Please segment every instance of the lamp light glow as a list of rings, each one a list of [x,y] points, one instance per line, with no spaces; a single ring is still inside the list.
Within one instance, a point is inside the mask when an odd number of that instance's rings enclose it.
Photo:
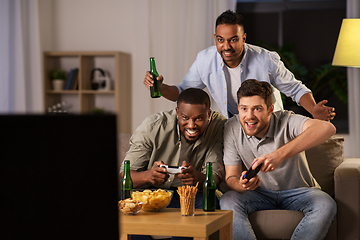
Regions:
[[[336,66],[355,67],[360,67],[360,19],[352,18],[354,19],[343,19],[338,39],[333,59],[332,65]]]

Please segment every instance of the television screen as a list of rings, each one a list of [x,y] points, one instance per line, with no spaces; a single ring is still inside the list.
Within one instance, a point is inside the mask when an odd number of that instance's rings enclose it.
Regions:
[[[0,215],[0,239],[114,239],[119,240],[119,230],[117,200],[118,193],[117,188],[118,171],[117,164],[117,157],[116,116],[112,115],[97,116],[93,115],[0,115],[0,190],[1,194]]]

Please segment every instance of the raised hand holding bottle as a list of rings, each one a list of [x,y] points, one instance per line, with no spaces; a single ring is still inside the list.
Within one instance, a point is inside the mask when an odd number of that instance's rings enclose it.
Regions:
[[[151,57],[150,60],[150,73],[152,74],[152,78],[154,81],[153,86],[150,87],[150,96],[153,98],[157,98],[161,97],[160,85],[160,81],[157,80],[157,78],[159,75],[156,69],[155,61],[154,57]]]

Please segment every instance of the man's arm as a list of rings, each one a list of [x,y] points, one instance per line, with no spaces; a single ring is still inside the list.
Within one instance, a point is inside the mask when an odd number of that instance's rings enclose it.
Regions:
[[[245,173],[247,171],[242,171],[242,166],[240,165],[225,165],[225,171],[226,173],[225,180],[228,186],[233,190],[239,192],[244,192],[248,190],[254,190],[260,185],[261,181],[261,180],[257,175],[249,180],[245,179],[242,179],[242,177]]]
[[[324,100],[316,104],[312,94],[308,88],[300,81],[296,79],[294,75],[285,67],[284,63],[280,60],[280,56],[276,53],[274,54],[270,54],[271,58],[275,61],[271,61],[270,67],[271,77],[270,76],[271,81],[270,83],[287,96],[292,98],[296,102],[298,103],[313,116],[314,119],[326,120],[327,121],[332,120],[335,116],[335,109],[331,107],[324,106],[328,101]]]
[[[160,87],[161,91],[161,95],[167,99],[176,102],[179,94],[178,88],[176,86],[172,85],[168,85],[163,83],[164,78],[163,77],[161,74],[158,78],[157,76],[157,80],[161,82]],[[153,86],[154,81],[152,78],[152,76],[149,71],[147,71],[143,82],[146,87],[150,90],[150,87]]]
[[[201,190],[202,190],[203,183],[206,177],[205,174],[202,173],[197,170],[187,162],[185,161],[183,161],[182,166],[186,167],[186,169],[183,169],[180,174],[176,174],[175,177],[180,179],[183,184],[186,185],[196,185],[197,182],[199,182],[198,188]]]
[[[302,129],[302,133],[294,139],[278,149],[271,153],[255,159],[253,169],[255,169],[260,163],[264,163],[261,169],[264,173],[275,170],[283,161],[300,153],[301,152],[316,146],[322,143],[336,133],[336,129],[333,124],[329,122],[316,119],[309,119],[305,121]]]
[[[312,115],[314,119],[318,119],[328,121],[334,119],[335,115],[335,109],[332,107],[325,106],[325,104],[329,101],[325,100],[324,100],[316,104],[315,100],[310,92],[308,92],[303,95],[300,99],[300,105],[305,109]]]

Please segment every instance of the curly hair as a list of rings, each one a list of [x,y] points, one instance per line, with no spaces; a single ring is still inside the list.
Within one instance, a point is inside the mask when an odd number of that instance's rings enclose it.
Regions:
[[[177,105],[179,108],[179,104],[182,103],[192,104],[196,105],[200,105],[204,104],[209,110],[211,104],[210,99],[207,93],[204,91],[200,89],[196,88],[188,88],[180,93],[177,100]]]

